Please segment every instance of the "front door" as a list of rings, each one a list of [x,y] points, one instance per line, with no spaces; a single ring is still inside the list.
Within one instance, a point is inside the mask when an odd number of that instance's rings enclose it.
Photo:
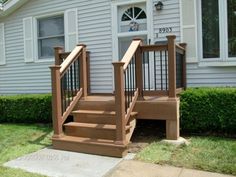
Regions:
[[[117,46],[118,54],[118,58],[121,60],[131,43],[133,38],[138,38],[136,37],[143,39],[143,43],[146,44],[150,44],[150,31],[148,27],[148,23],[147,2],[142,2],[138,3],[121,5],[117,6],[117,32],[116,36],[118,45]],[[150,74],[146,73],[145,76],[151,76],[151,81],[152,79],[153,77],[152,70],[148,70],[150,71]],[[146,68],[149,66],[145,63],[144,66]],[[153,83],[151,82],[151,87],[153,87]],[[145,83],[145,87],[147,84],[149,83]],[[147,68],[145,71],[148,72]]]

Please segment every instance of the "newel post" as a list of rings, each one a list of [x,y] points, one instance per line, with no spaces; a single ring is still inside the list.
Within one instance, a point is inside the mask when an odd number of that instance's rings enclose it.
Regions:
[[[114,72],[115,90],[115,97],[116,115],[116,143],[119,144],[124,144],[126,139],[125,136],[125,99],[124,80],[124,71],[123,67],[125,63],[121,62],[114,62],[113,64],[114,68]]]
[[[142,39],[140,38],[136,38],[132,40],[141,40],[140,45],[136,51],[135,56],[135,66],[136,82],[136,89],[137,87],[139,91],[138,94],[138,100],[143,100],[143,79],[142,62],[142,53],[141,49],[142,43]]]
[[[86,97],[88,93],[88,82],[87,77],[88,79],[87,74],[88,74],[87,69],[87,58],[86,49],[86,45],[82,44],[80,44],[76,46],[81,46],[83,47],[82,52],[82,53],[79,60],[80,64],[80,77],[81,77],[80,79],[81,83],[80,82],[81,87],[83,90],[83,97]]]
[[[55,65],[61,65],[62,61],[61,57],[60,59],[60,55],[63,51],[63,47],[54,47],[54,51],[55,61]]]
[[[168,79],[169,93],[169,97],[171,98],[175,98],[176,96],[176,53],[175,42],[176,36],[174,35],[169,35],[168,37],[167,35],[168,43]]]
[[[57,65],[50,67],[51,71],[51,75],[52,99],[52,116],[54,133],[53,137],[56,138],[57,138],[61,137],[63,133],[62,128],[62,118],[61,101],[61,91],[60,74],[60,69],[61,67]]]

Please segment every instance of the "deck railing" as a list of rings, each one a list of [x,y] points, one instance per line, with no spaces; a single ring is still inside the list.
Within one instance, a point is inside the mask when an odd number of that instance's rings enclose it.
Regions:
[[[185,52],[185,48],[186,44],[179,45],[175,43],[176,36],[172,35],[167,36],[167,44],[159,45],[142,45],[142,39],[134,39],[131,44],[121,61],[113,63],[114,67],[115,94],[116,114],[116,132],[116,141],[122,144],[125,140],[125,127],[129,120],[131,112],[132,112],[135,105],[137,99],[143,100],[145,98],[142,96],[167,96],[170,98],[175,98],[180,91],[186,87],[186,71]]]
[[[52,88],[52,106],[54,134],[54,137],[58,137],[62,135],[63,131],[62,130],[63,123],[64,123],[71,112],[74,108],[78,101],[82,96],[87,97],[87,81],[86,46],[84,45],[79,45],[70,53],[64,53],[62,48],[59,47],[55,48],[55,65],[50,67],[51,68]]]
[[[143,86],[142,95],[147,96],[160,96],[158,95],[164,96],[175,97],[180,91],[186,87],[186,74],[185,51],[185,44],[179,45],[175,43],[175,35],[171,35],[166,37],[168,39],[166,44],[158,45],[146,45],[140,46],[142,54],[142,74]]]

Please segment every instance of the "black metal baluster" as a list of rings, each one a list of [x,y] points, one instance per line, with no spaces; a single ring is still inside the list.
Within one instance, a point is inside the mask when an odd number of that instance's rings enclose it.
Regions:
[[[127,83],[128,87],[127,92],[128,92],[127,97],[128,97],[127,108],[129,107],[129,100],[130,102],[129,98],[130,100],[129,94],[130,96],[129,90],[130,92],[130,83],[129,78],[130,80],[129,71],[129,66],[127,66],[127,73],[128,81],[128,85]],[[127,112],[127,109],[126,110]]]
[[[168,75],[167,71],[168,73],[167,68],[167,51],[165,49],[165,72],[166,86],[166,90],[168,89],[168,85],[167,78],[168,80],[167,76]]]
[[[73,69],[71,64],[70,69],[70,76],[71,88],[70,86],[71,92],[71,101],[73,101],[73,95],[74,97],[73,92]]]
[[[145,91],[146,89],[146,85],[145,82],[146,84],[145,77],[146,77],[145,70],[145,52],[143,52],[143,86]]]
[[[74,72],[73,70],[74,74],[74,95],[78,94],[77,93],[77,83],[76,70],[76,60],[73,64]]]
[[[125,71],[125,110],[127,110],[127,71]]]
[[[80,79],[80,60],[78,60],[78,75],[77,73],[78,77],[78,90],[80,90],[80,84],[81,86]]]
[[[133,93],[132,89],[133,90],[132,86],[133,88],[132,83],[132,59],[131,61],[130,68],[129,73],[130,71],[130,102],[128,106],[130,106],[130,104],[132,101],[132,93],[133,95],[132,91]]]
[[[162,65],[162,51],[160,51],[160,62],[161,76],[161,90],[163,90],[163,78]]]
[[[135,70],[134,62],[135,58],[133,56],[132,61],[132,76],[133,80],[132,78],[133,85],[132,90],[132,97],[134,95],[135,85],[135,75],[134,68]]]
[[[70,96],[69,89],[70,85],[68,84],[70,84],[69,77],[69,71],[68,69],[67,78],[67,106],[66,106],[67,108],[70,103]]]
[[[148,66],[148,88],[150,92],[150,63],[149,56],[149,52],[147,52]]]
[[[156,84],[157,86],[156,81],[156,52],[154,50],[154,82],[155,86],[154,87],[156,91]]]

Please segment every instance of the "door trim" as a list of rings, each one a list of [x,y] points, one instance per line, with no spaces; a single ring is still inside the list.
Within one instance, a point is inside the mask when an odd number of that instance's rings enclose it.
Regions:
[[[154,38],[153,19],[153,0],[131,0],[129,1],[122,1],[114,2],[114,0],[111,4],[111,13],[112,19],[111,17],[112,33],[112,62],[116,62],[119,61],[118,44],[118,6],[127,5],[138,3],[146,3],[146,7],[147,23],[147,40],[151,39],[150,40],[150,42],[153,43]],[[114,82],[114,71],[112,67],[112,71],[113,89],[114,90],[115,83]]]
[[[152,0],[130,0],[132,1],[124,2],[112,2],[112,8],[111,6],[112,16],[112,52],[113,62],[119,61],[118,46],[118,36],[119,38],[118,31],[118,6],[127,5],[138,3],[146,3],[146,7],[147,23],[147,38],[151,40],[151,43],[153,43],[153,5]]]

